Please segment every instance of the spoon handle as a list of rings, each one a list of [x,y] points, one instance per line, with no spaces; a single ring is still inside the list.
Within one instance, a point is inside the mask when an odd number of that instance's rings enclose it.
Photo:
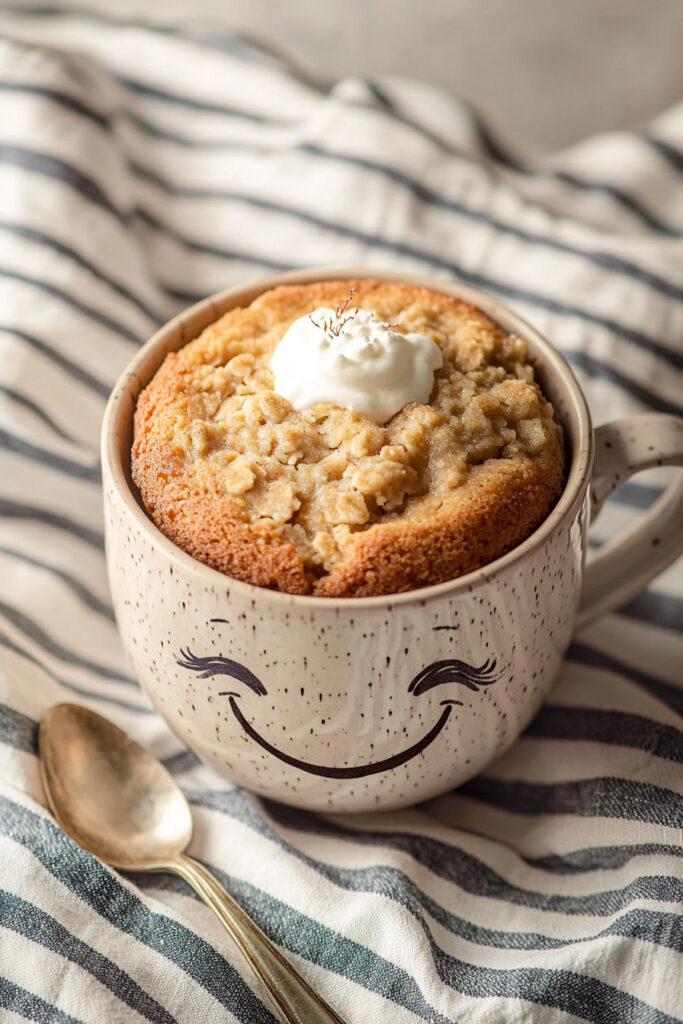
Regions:
[[[345,1024],[344,1020],[316,993],[209,871],[201,863],[186,855],[181,855],[166,866],[182,877],[215,913],[265,987],[286,1024]]]

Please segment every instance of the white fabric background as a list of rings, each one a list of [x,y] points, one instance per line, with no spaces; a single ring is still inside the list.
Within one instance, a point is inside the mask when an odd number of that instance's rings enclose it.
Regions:
[[[214,25],[217,31],[239,30],[281,51],[303,70],[329,83],[353,75],[406,75],[436,84],[472,103],[509,145],[516,143],[522,152],[548,153],[578,141],[595,132],[638,127],[683,96],[683,63],[680,58],[680,41],[683,36],[683,5],[677,0],[575,0],[568,4],[539,0],[425,0],[418,3],[393,0],[249,0],[194,0],[166,0],[162,5],[136,0],[117,0],[116,15],[151,19],[165,23]],[[111,13],[111,0],[81,0],[78,6]]]
[[[510,753],[458,791],[408,812],[346,818],[303,814],[238,791],[180,748],[131,679],[112,619],[103,556],[97,432],[107,391],[138,345],[161,322],[193,298],[281,267],[352,262],[431,272],[475,282],[514,306],[566,353],[585,387],[596,421],[648,409],[681,410],[683,390],[683,106],[674,107],[643,130],[595,136],[537,165],[509,160],[466,107],[432,85],[393,77],[356,76],[318,92],[286,67],[234,37],[187,35],[94,16],[5,8],[0,17],[0,585],[0,1020],[69,1021],[273,1021],[221,928],[183,885],[165,877],[125,878],[105,868],[64,837],[45,810],[35,757],[36,722],[53,701],[78,699],[108,715],[165,760],[189,795],[198,821],[192,852],[210,865],[260,924],[351,1023],[384,1021],[666,1024],[680,1018],[681,907],[683,582],[679,564],[640,597],[579,635],[546,706]],[[609,536],[654,497],[659,476],[626,484],[598,522],[594,542]]]

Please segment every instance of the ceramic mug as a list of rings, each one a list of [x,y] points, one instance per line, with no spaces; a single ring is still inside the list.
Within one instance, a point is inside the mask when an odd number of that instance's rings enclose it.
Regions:
[[[586,560],[587,526],[610,492],[631,474],[654,465],[683,464],[683,419],[655,414],[624,419],[593,431],[584,395],[566,362],[532,327],[491,297],[460,284],[414,276],[349,268],[282,275],[212,296],[171,320],[141,349],[114,387],[103,419],[102,452],[108,568],[115,610],[124,645],[138,679],[174,732],[200,756],[236,782],[268,797],[309,809],[338,812],[398,807],[429,798],[463,782],[508,748],[537,711],[556,676],[576,626],[632,597],[683,549],[683,474],[625,535],[618,536]],[[506,330],[525,339],[540,382],[564,427],[568,452],[568,477],[561,499],[539,528],[520,545],[485,567],[449,582],[391,596],[332,599],[275,592],[232,579],[193,559],[165,537],[145,513],[129,472],[135,399],[164,360],[222,314],[279,284],[356,277],[404,281],[460,297],[480,307]]]

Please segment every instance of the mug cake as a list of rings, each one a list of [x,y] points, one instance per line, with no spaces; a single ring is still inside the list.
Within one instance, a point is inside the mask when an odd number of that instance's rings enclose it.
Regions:
[[[548,515],[565,486],[562,430],[538,384],[523,341],[459,298],[421,287],[389,281],[357,280],[279,286],[263,293],[248,306],[232,309],[177,352],[169,355],[139,398],[135,414],[131,472],[149,516],[168,538],[193,557],[223,573],[255,585],[292,593],[342,598],[392,594],[450,580],[488,564],[525,540]]]

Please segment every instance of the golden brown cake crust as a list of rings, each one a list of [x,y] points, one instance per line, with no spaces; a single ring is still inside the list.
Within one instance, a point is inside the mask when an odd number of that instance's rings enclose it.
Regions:
[[[147,511],[163,532],[190,555],[224,573],[256,585],[293,593],[337,597],[386,595],[448,580],[485,565],[520,543],[543,521],[559,497],[565,476],[561,431],[536,383],[521,340],[507,334],[477,309],[454,297],[404,284],[360,280],[279,287],[261,296],[248,308],[231,310],[179,352],[169,355],[139,399],[135,415],[132,469]],[[383,426],[364,415],[324,405],[299,414],[273,390],[268,360],[276,344],[294,320],[318,307],[342,304],[353,287],[354,303],[407,330],[430,334],[445,354],[428,406],[408,405]]]

